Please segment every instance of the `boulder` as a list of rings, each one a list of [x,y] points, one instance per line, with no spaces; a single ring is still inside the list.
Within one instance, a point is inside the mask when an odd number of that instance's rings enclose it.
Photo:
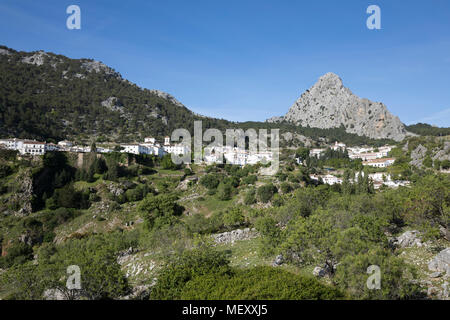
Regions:
[[[318,266],[316,267],[315,267],[312,273],[314,276],[319,277],[325,277],[325,276],[327,273],[326,269],[322,267]]]
[[[393,244],[397,247],[402,248],[406,248],[416,246],[420,247],[423,245],[420,236],[420,232],[416,230],[410,230],[412,231],[407,231],[402,234],[394,240]]]
[[[436,255],[431,261],[428,265],[428,269],[431,271],[440,272],[445,272],[449,277],[450,275],[450,247],[443,250]]]
[[[283,255],[280,254],[276,256],[275,260],[274,260],[272,265],[275,267],[278,266],[282,265],[284,263],[284,259]]]

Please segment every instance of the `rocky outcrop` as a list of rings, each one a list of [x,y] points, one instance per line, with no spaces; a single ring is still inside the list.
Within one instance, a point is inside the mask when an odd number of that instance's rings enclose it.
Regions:
[[[85,70],[90,73],[94,72],[99,73],[103,73],[110,76],[114,76],[116,78],[120,79],[122,78],[120,74],[113,69],[111,68],[99,61],[93,60],[89,60],[85,59],[80,61],[82,61],[81,67]]]
[[[448,276],[450,276],[450,248],[446,248],[440,252],[432,259],[428,265],[428,269],[431,271],[437,272],[444,273]]]
[[[174,97],[171,95],[165,92],[158,90],[148,90],[152,93],[159,97],[169,101],[170,102],[180,107],[186,107]]]
[[[178,190],[185,191],[187,190],[190,183],[194,183],[193,184],[197,183],[198,179],[198,177],[194,176],[190,177],[188,177],[179,183],[176,189]]]
[[[217,234],[211,235],[214,240],[216,244],[224,244],[233,243],[237,241],[245,240],[249,240],[255,238],[259,236],[259,233],[254,228],[250,229],[251,228],[247,228],[243,229],[239,229],[228,232]]]
[[[46,52],[42,51],[40,51],[38,52],[33,54],[29,56],[24,57],[21,61],[24,63],[31,64],[39,66],[43,65],[49,57],[49,56]]]
[[[312,274],[317,277],[325,277],[327,273],[327,270],[325,268],[318,266],[314,268]]]
[[[104,108],[105,107],[111,111],[117,111],[122,113],[124,112],[122,103],[118,98],[114,97],[109,97],[109,98],[101,102],[101,104]]]
[[[320,80],[308,90],[302,94],[300,98],[295,102],[286,115],[282,117],[275,117],[268,120],[270,122],[286,121],[305,127],[307,126],[321,128],[336,128],[344,126],[347,132],[369,137],[374,139],[381,138],[392,139],[398,141],[403,140],[407,134],[405,128],[400,119],[389,112],[384,104],[360,98],[352,93],[348,88],[344,87],[341,79],[335,73],[328,73],[318,79]]]
[[[432,159],[435,160],[441,161],[448,160],[450,161],[450,141],[445,141],[443,149],[439,150],[438,151],[437,149]]]
[[[17,189],[15,190],[13,194],[8,201],[12,207],[17,208],[14,213],[16,216],[23,217],[29,215],[32,211],[33,187],[33,181],[30,168],[19,174],[16,180],[18,183]]]
[[[411,159],[410,164],[419,168],[421,168],[423,165],[423,161],[426,155],[427,149],[427,148],[420,144],[420,145],[415,148],[411,153]]]
[[[407,231],[402,234],[393,240],[393,243],[394,247],[403,248],[407,248],[415,246],[422,247],[423,245],[422,241],[420,237],[420,232],[416,230],[411,230],[413,231]]]
[[[282,265],[285,261],[284,257],[282,256],[284,255],[279,254],[279,256],[278,254],[272,264],[273,267],[274,265],[274,267]]]

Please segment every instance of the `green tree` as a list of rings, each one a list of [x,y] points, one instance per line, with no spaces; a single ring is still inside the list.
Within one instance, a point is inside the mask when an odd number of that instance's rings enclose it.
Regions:
[[[277,192],[277,188],[272,184],[267,184],[262,186],[257,189],[257,195],[260,202],[266,203],[270,201],[275,193]]]
[[[152,194],[148,194],[142,201],[138,206],[138,210],[142,213],[146,223],[147,228],[150,230],[154,228],[159,228],[165,225],[169,224],[173,224],[178,221],[178,216],[182,214],[184,208],[176,203],[177,197],[171,194],[161,194],[156,196]]]

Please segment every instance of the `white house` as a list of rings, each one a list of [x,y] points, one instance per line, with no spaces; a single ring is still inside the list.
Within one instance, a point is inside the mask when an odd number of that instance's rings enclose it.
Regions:
[[[48,143],[46,144],[45,145],[45,151],[58,151],[59,149],[58,145],[52,143]]]
[[[333,185],[336,184],[341,184],[343,180],[335,176],[329,174],[327,175],[321,176],[322,179],[325,184]]]
[[[325,149],[321,148],[314,148],[310,150],[310,157],[313,157],[320,158],[320,157],[325,151]]]
[[[59,140],[58,145],[65,149],[71,148],[73,145],[73,143],[69,141],[65,140],[61,141],[60,142]]]
[[[362,165],[367,166],[365,165],[379,168],[383,168],[387,167],[391,165],[395,162],[395,158],[383,158],[381,159],[377,159],[369,160],[362,163],[364,164]]]
[[[22,147],[18,149],[21,154],[39,155],[43,155],[45,152],[45,145],[47,145],[43,142],[34,141],[29,140],[25,140],[24,142],[23,140]]]
[[[134,143],[130,144],[125,144],[121,145],[124,149],[121,151],[124,153],[129,153],[138,155],[141,154],[150,154],[148,148],[142,145]]]
[[[150,144],[154,145],[156,142],[155,138],[151,137],[146,137],[148,138],[144,138],[144,142],[146,143],[150,143]]]
[[[346,144],[342,143],[340,143],[336,141],[335,144],[330,147],[331,149],[335,151],[340,150],[345,150],[346,148]]]

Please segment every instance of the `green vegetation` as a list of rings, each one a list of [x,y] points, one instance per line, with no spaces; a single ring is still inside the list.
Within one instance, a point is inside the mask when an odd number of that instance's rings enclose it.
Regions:
[[[411,132],[417,134],[424,136],[445,136],[450,135],[450,128],[443,128],[432,126],[428,124],[422,123],[417,123],[417,124],[406,126],[406,130]]]
[[[409,164],[409,151],[421,143],[431,149],[440,144],[425,137],[410,138],[407,153],[401,145],[391,151],[400,161],[382,172],[411,177],[411,186],[394,189],[382,188],[376,190],[368,176],[370,169],[361,170],[360,163],[349,159],[345,153],[328,151],[323,159],[310,159],[308,148],[284,150],[279,172],[274,176],[259,175],[260,165],[250,166],[213,165],[169,166],[167,160],[149,156],[137,156],[113,152],[109,154],[86,153],[80,158],[70,153],[48,153],[42,157],[20,159],[8,152],[0,153],[0,213],[0,299],[41,299],[56,292],[68,299],[119,299],[125,297],[159,299],[415,299],[424,297],[420,281],[427,278],[426,263],[415,264],[415,252],[393,248],[391,239],[408,230],[414,229],[420,231],[424,240],[432,244],[420,248],[420,254],[428,259],[448,243],[440,231],[450,226],[450,178],[433,167],[418,169]],[[368,278],[367,267],[377,264],[383,271],[383,285],[381,290],[369,290],[365,284]],[[65,287],[69,265],[78,265],[82,271],[83,290],[70,290]],[[330,186],[310,178],[310,174],[324,174],[330,169],[342,178],[343,183]],[[146,287],[145,295],[132,295],[136,287]],[[313,277],[313,269],[320,267],[324,277]],[[302,157],[304,165],[297,164],[293,156]],[[273,267],[280,256],[282,262]],[[211,234],[229,233],[219,236]]]

